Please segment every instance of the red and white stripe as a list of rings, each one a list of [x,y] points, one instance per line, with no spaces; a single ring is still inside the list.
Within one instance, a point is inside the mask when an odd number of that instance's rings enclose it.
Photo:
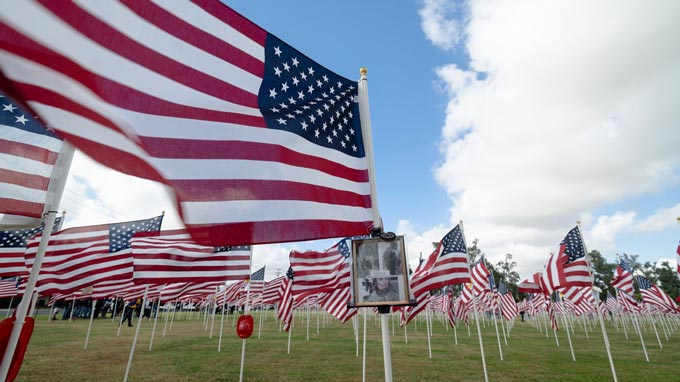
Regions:
[[[0,9],[0,67],[15,89],[40,116],[83,152],[105,165],[128,174],[165,183],[174,189],[183,221],[196,240],[205,245],[232,245],[293,241],[364,234],[369,230],[373,220],[366,158],[356,158],[316,144],[288,131],[268,128],[258,106],[258,94],[265,68],[265,43],[268,33],[219,1],[195,0],[189,1],[65,2],[9,2]]]
[[[355,315],[357,312],[357,308],[348,308],[348,302],[351,297],[350,289],[348,285],[347,287],[339,288],[331,292],[324,294],[319,300],[320,306],[334,317],[344,323]]]
[[[279,302],[283,293],[285,285],[284,280],[286,276],[280,276],[270,281],[265,283],[262,299],[264,304],[275,304]]]
[[[338,244],[323,252],[311,251],[301,252],[295,251],[291,251],[290,256],[290,264],[294,273],[294,282],[292,286],[292,295],[297,296],[312,293],[317,293],[328,292],[338,288],[342,288],[350,285],[350,273],[349,258],[345,258],[338,250]]]
[[[130,241],[133,259],[133,279],[135,283],[153,285],[175,283],[192,283],[221,282],[248,279],[250,271],[251,250],[239,248],[231,250],[216,252],[214,247],[197,244],[185,230],[162,231],[159,236],[147,237],[133,237]]]

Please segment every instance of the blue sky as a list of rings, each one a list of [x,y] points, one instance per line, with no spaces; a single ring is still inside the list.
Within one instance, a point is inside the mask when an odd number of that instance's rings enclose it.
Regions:
[[[481,248],[493,263],[512,252],[523,277],[540,269],[578,219],[582,222],[588,249],[599,249],[612,262],[618,252],[638,254],[643,261],[674,258],[680,232],[680,165],[680,2],[662,0],[650,4],[610,1],[592,2],[398,1],[231,1],[224,1],[240,13],[326,67],[345,77],[359,79],[359,67],[367,66],[379,205],[386,230],[406,235],[408,255],[412,264],[461,219],[469,244],[477,237]],[[61,208],[67,210],[66,226],[94,224],[114,220],[140,219],[166,210],[165,228],[176,228],[180,223],[160,185],[112,173],[76,154]],[[266,279],[287,268],[290,249],[324,249],[333,244],[333,239],[314,242],[277,244],[256,248],[252,269],[267,265]]]

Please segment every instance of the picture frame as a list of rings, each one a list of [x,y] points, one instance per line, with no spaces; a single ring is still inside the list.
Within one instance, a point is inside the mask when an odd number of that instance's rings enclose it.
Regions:
[[[410,305],[410,294],[408,280],[408,265],[403,236],[396,236],[392,239],[376,238],[361,239],[352,241],[352,299],[354,307],[406,305]]]

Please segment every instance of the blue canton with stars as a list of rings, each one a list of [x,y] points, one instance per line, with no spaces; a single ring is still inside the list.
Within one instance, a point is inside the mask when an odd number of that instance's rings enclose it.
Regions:
[[[142,232],[149,232],[160,231],[163,216],[153,217],[155,218],[119,223],[114,223],[109,225],[109,252],[115,252],[130,248],[130,240],[135,233]]]
[[[503,282],[499,282],[498,290],[499,294],[501,294],[503,295],[509,292],[506,285]]]
[[[451,253],[468,253],[461,233],[460,226],[456,225],[442,240],[442,251],[440,256],[444,256]]]
[[[292,279],[290,280],[294,279],[294,272],[292,268],[293,267],[289,267],[288,271],[286,273],[287,278]]]
[[[492,272],[490,272],[489,277],[489,286],[492,291],[495,287],[495,282],[494,277]]]
[[[345,258],[348,258],[351,254],[351,252],[348,245],[347,244],[346,239],[342,239],[338,244],[339,253]]]
[[[264,280],[265,271],[265,267],[262,267],[262,268],[255,272],[251,275],[251,280]]]
[[[44,230],[44,223],[37,227],[17,230],[8,230],[0,231],[0,248],[16,248],[27,247],[29,240]],[[53,232],[58,231],[61,226],[61,217],[56,217],[53,227]]]
[[[250,246],[223,246],[219,247],[214,247],[214,252],[216,253],[220,252],[233,251],[250,251]]]
[[[622,260],[619,261],[619,266],[624,270],[632,273],[632,270],[630,266],[626,261]]]
[[[566,246],[563,253],[567,255],[569,259],[564,263],[567,264],[582,258],[585,257],[585,252],[582,240],[581,239],[579,230],[578,226],[571,230],[560,244],[560,246]]]
[[[637,275],[638,276],[634,276],[635,280],[637,281],[638,285],[641,290],[644,290],[652,288],[652,283],[645,277]]]
[[[361,158],[365,155],[359,118],[359,106],[355,101],[357,97],[357,83],[336,74],[323,67],[272,35],[267,35],[265,47],[265,72],[258,96],[259,107],[268,127],[292,132],[314,143],[324,147],[334,149],[351,156]]]
[[[0,114],[0,124],[4,126],[10,126],[28,132],[58,139],[61,139],[53,131],[46,129],[44,125],[26,112],[1,93],[0,94],[0,105],[2,105],[2,111]]]

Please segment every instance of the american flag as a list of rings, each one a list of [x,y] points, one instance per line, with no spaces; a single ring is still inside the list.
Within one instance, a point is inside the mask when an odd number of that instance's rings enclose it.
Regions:
[[[58,292],[65,293],[78,290],[101,282],[114,280],[127,281],[132,279],[133,265],[130,243],[131,237],[138,232],[151,232],[160,230],[162,216],[135,221],[71,228],[58,232],[50,237],[36,286],[36,290],[42,294],[49,294]],[[32,267],[40,241],[40,235],[29,242],[26,254],[26,263],[28,268]]]
[[[533,275],[531,279],[526,279],[519,283],[518,286],[518,292],[523,293],[540,293],[542,289],[541,288],[540,284],[539,284],[535,282],[534,281]]]
[[[284,290],[284,280],[285,276],[281,276],[265,283],[265,285],[262,296],[263,304],[275,304],[279,302]]]
[[[0,298],[9,298],[17,296],[18,292],[16,280],[12,279],[6,280],[0,280]]]
[[[143,236],[137,235],[130,240],[133,259],[133,279],[135,283],[155,285],[159,284],[189,282],[197,283],[208,282],[219,282],[248,279],[250,271],[251,250],[249,246],[221,247],[210,247],[197,244],[185,230],[162,231],[159,236]]]
[[[294,283],[294,272],[292,267],[290,267],[286,273],[285,285],[283,294],[280,301],[278,309],[277,317],[283,321],[283,327],[285,331],[289,331],[292,320],[292,313],[293,309],[294,297],[292,291]]]
[[[218,302],[222,305],[226,303],[231,303],[235,302],[238,298],[240,294],[245,288],[245,281],[237,281],[237,282],[227,285],[225,289],[218,293]]]
[[[611,286],[615,288],[619,289],[630,295],[634,293],[633,279],[632,270],[629,264],[624,260],[620,260],[616,268],[614,276],[611,281]]]
[[[20,108],[10,99],[0,92],[0,103],[2,107],[0,114],[0,214],[7,214],[0,219],[1,224],[7,218],[25,217],[33,219],[23,220],[27,222],[32,220],[37,224],[38,219],[42,216],[47,196],[47,192],[53,169],[62,146],[62,140],[51,131],[47,129],[31,114]]]
[[[433,289],[437,289],[452,284],[470,282],[470,272],[468,264],[468,256],[464,238],[459,224],[455,226],[452,230],[443,237],[435,250],[431,253],[426,261],[419,266],[422,272],[415,272],[411,280],[410,285],[413,294],[416,298],[422,294]]]
[[[564,298],[565,299],[577,305],[581,303],[582,301],[587,300],[591,297],[592,293],[591,287],[565,287],[567,288],[560,288]]]
[[[250,294],[262,294],[264,289],[265,266],[264,266],[258,270],[250,275]]]
[[[206,245],[234,245],[294,241],[365,234],[373,223],[368,167],[359,116],[357,82],[332,73],[217,0],[147,2],[9,2],[0,11],[4,27],[0,33],[0,68],[18,94],[46,121],[83,152],[103,164],[128,174],[163,182],[173,188],[185,225],[197,242]]]
[[[555,267],[547,267],[548,278],[554,282],[559,279],[559,284],[554,284],[562,287],[573,286],[581,286],[588,287],[593,285],[593,278],[588,260],[586,254],[578,225],[571,230],[568,233],[560,244],[560,250],[557,258],[555,261]]]
[[[320,306],[330,314],[341,322],[343,323],[353,317],[357,312],[357,308],[348,308],[348,301],[351,299],[350,286],[336,289],[331,292],[325,293],[319,300]]]
[[[350,250],[345,238],[324,252],[312,251],[300,252],[292,250],[289,257],[291,266],[294,272],[295,278],[292,288],[292,294],[297,297],[304,294],[328,292],[334,289],[345,287],[350,285]]]
[[[486,266],[485,262],[483,257],[481,257],[472,269],[471,276],[473,291],[476,296],[482,296],[490,291],[490,287],[491,273]]]
[[[501,313],[506,320],[510,320],[515,317],[519,314],[519,310],[512,294],[507,288],[503,282],[500,282],[498,288],[498,292],[500,296],[500,301]]]
[[[0,231],[0,277],[8,277],[20,275],[24,276],[28,276],[29,271],[26,266],[24,256],[29,240],[44,230],[44,223],[37,227],[15,230],[6,230]],[[53,229],[53,233],[59,230],[63,221],[61,217],[55,219]]]
[[[616,309],[617,301],[615,297],[608,291],[607,293],[606,304],[605,304],[607,309],[611,312],[614,312]]]
[[[652,284],[652,282],[644,276],[637,275],[633,277],[637,283],[644,302],[647,304],[655,306],[665,311],[672,312],[677,312],[678,308],[676,304],[665,291],[661,290],[657,285]]]
[[[626,293],[619,289],[617,289],[616,293],[616,297],[617,301],[622,307],[626,312],[638,312],[639,308],[636,300],[630,295]]]

